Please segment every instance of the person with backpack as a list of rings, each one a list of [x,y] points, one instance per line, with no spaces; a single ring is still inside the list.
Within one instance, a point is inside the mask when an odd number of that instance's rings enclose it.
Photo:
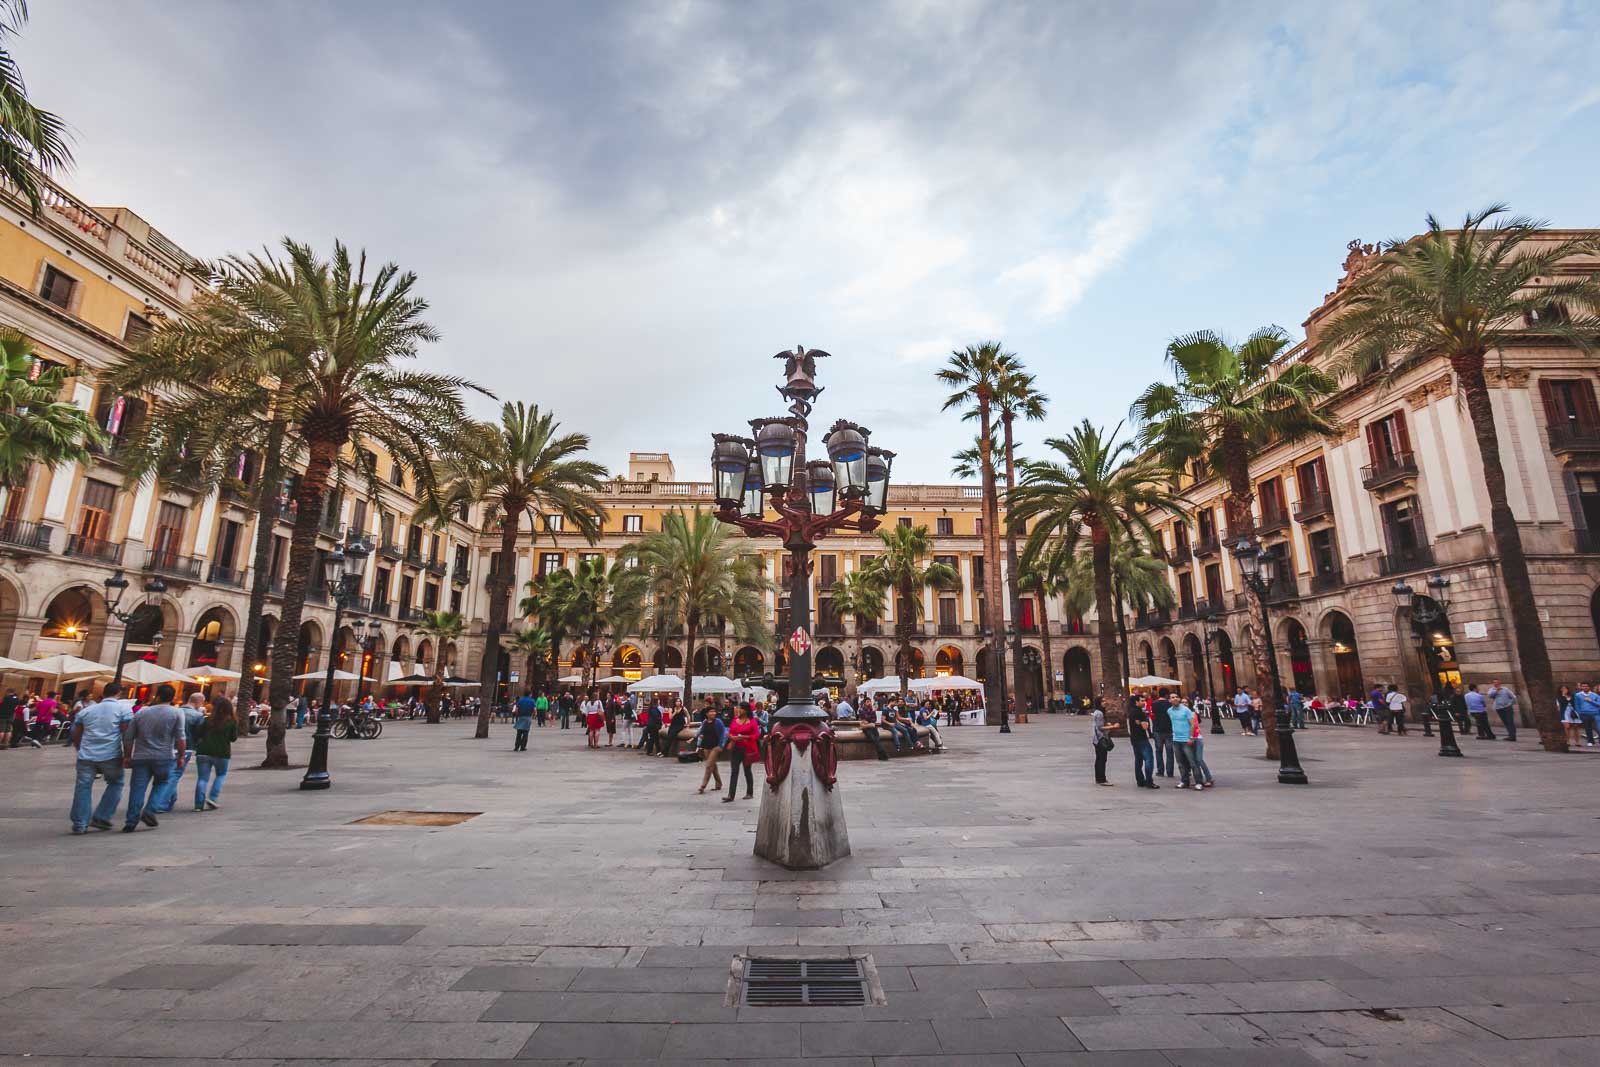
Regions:
[[[238,739],[238,726],[232,702],[224,695],[220,695],[211,702],[209,710],[193,728],[197,777],[194,798],[194,811],[216,811],[220,806],[220,795],[228,772],[231,759],[231,744]],[[208,779],[211,783],[208,792]]]

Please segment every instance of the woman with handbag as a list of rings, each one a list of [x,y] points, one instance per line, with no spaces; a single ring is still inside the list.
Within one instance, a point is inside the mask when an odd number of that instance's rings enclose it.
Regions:
[[[1107,756],[1114,746],[1106,724],[1104,711],[1099,698],[1095,698],[1092,707],[1092,743],[1095,755],[1095,780],[1097,785],[1106,786],[1115,785],[1106,778],[1106,764]]]

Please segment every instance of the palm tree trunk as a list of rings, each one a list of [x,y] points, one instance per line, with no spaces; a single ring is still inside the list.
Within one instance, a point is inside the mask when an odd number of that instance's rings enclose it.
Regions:
[[[314,439],[308,442],[309,451],[307,465],[298,483],[295,499],[297,512],[292,532],[280,623],[273,643],[269,700],[271,708],[265,758],[261,767],[280,768],[289,766],[286,744],[285,709],[291,692],[306,590],[315,561],[316,539],[329,478],[341,443],[333,440]],[[330,656],[334,635],[330,634],[327,641]]]
[[[1542,747],[1549,752],[1569,751],[1559,719],[1549,654],[1535,602],[1526,556],[1516,521],[1508,501],[1506,483],[1491,400],[1483,370],[1482,355],[1451,360],[1465,396],[1482,462],[1484,479],[1490,502],[1491,529],[1506,591],[1517,655],[1521,668],[1529,710],[1539,734]]]
[[[1253,512],[1253,489],[1248,469],[1248,456],[1239,448],[1229,471],[1229,492],[1224,499],[1224,509],[1228,526],[1228,540],[1236,543],[1241,539],[1256,540]],[[1266,648],[1266,634],[1251,643],[1250,651],[1256,678],[1258,693],[1262,702],[1262,719],[1260,727],[1265,736],[1267,758],[1278,759],[1279,749],[1276,727],[1278,696],[1271,681],[1273,665],[1269,660]],[[1246,589],[1246,601],[1250,606],[1250,625],[1260,626],[1270,618],[1263,598],[1252,589]]]
[[[686,616],[686,630],[687,656],[685,663],[683,698],[686,712],[692,713],[693,669],[700,618],[698,610],[691,609]],[[791,699],[795,698],[791,691]]]
[[[252,555],[250,597],[241,652],[241,683],[238,694],[254,703],[256,697],[254,663],[261,654],[261,621],[264,615],[270,583],[271,553],[279,508],[277,501],[282,479],[282,447],[286,429],[283,419],[276,419],[270,424],[254,504],[258,516]]]
[[[1048,612],[1045,587],[1042,580],[1036,579],[1034,585],[1034,591],[1037,597],[1042,649],[1045,711],[1053,707],[1055,689],[1053,652],[1049,624],[1050,620]]]
[[[913,587],[909,579],[903,579],[897,591],[900,601],[897,611],[896,628],[901,641],[901,646],[896,658],[897,662],[897,672],[900,682],[900,697],[903,702],[907,696],[910,676],[912,647],[911,640],[916,617],[915,604],[913,597]]]
[[[504,509],[501,541],[497,566],[491,574],[489,611],[485,632],[485,645],[480,665],[480,709],[474,737],[482,740],[488,737],[490,719],[497,696],[497,682],[501,650],[500,643],[508,622],[510,596],[515,574],[515,549],[522,509],[507,505]]]
[[[1005,694],[1004,671],[1004,633],[1005,621],[1000,599],[1004,596],[999,557],[998,508],[993,439],[989,397],[980,394],[980,460],[984,525],[985,569],[984,624],[990,631],[985,683],[985,699],[992,717],[998,722],[998,715],[1003,713]]]
[[[1114,626],[1116,617],[1113,598],[1110,531],[1103,523],[1093,523],[1090,527],[1096,611],[1098,617],[1097,638],[1100,663],[1102,702],[1108,723],[1122,724],[1126,719],[1126,689],[1118,661]]]
[[[1023,654],[1021,601],[1018,574],[1018,560],[1016,532],[1009,519],[1009,502],[1015,491],[1015,465],[1013,427],[1014,415],[1003,410],[1001,418],[1003,434],[1007,504],[1007,520],[1005,526],[1006,554],[1006,587],[1010,612],[1015,629],[1012,638],[1013,691],[1018,702],[1018,710],[1024,710],[1024,698],[1031,691],[1025,684]]]
[[[1130,642],[1126,625],[1127,600],[1121,577],[1113,577],[1113,595],[1116,613],[1118,640],[1120,648],[1121,674],[1125,684],[1131,679],[1131,668],[1130,659],[1131,653]]]
[[[431,724],[437,724],[441,721],[444,671],[444,648],[442,642],[436,638],[433,676],[425,718],[425,721]]]

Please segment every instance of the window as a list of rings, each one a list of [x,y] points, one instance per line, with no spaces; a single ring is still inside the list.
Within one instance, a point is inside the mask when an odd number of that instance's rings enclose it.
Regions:
[[[911,528],[913,524],[911,518],[907,516],[902,516],[897,519],[897,525],[902,528]]]
[[[959,563],[957,555],[934,555],[934,562],[948,566],[955,574],[959,575]]]
[[[169,559],[181,552],[181,548],[186,510],[180,505],[166,500],[159,504],[153,547],[155,554]]]
[[[1575,526],[1586,533],[1590,546],[1600,534],[1600,472],[1577,472],[1572,475],[1572,488],[1571,492],[1573,512]]]
[[[830,588],[838,581],[838,556],[831,554],[824,554],[819,557],[818,578],[818,589],[824,589]]]
[[[1189,538],[1187,524],[1182,522],[1176,522],[1173,527],[1173,539],[1175,552],[1189,547]]]
[[[974,554],[972,558],[972,569],[974,590],[977,595],[982,596],[984,589],[986,572],[984,566],[984,556]]]
[[[984,519],[981,517],[975,517],[974,522],[974,534],[980,537],[984,535]]]
[[[1192,575],[1187,570],[1177,574],[1180,612],[1186,615],[1193,615],[1196,609]]]
[[[1421,518],[1419,503],[1416,497],[1409,497],[1385,505],[1380,509],[1387,547],[1390,555],[1402,560],[1414,557],[1427,544]]]
[[[1540,388],[1552,443],[1600,435],[1600,409],[1597,405],[1593,383],[1586,379],[1540,379]]]
[[[540,554],[540,559],[538,575],[542,579],[563,568],[564,554],[559,552],[545,552]]]
[[[398,459],[391,462],[390,479],[391,484],[397,487],[404,488],[405,484],[405,469],[402,463]]]
[[[1368,425],[1366,431],[1371,463],[1375,467],[1389,469],[1411,458],[1411,450],[1404,412],[1397,411]]]
[[[73,294],[77,284],[75,280],[54,266],[46,265],[39,294],[45,301],[62,309],[69,309]]]
[[[123,338],[124,343],[130,346],[137,346],[147,339],[152,333],[152,323],[147,317],[130,312],[125,323]]]
[[[146,403],[140,398],[118,395],[107,390],[102,392],[98,399],[95,415],[96,423],[115,441],[124,440],[133,435],[141,425],[147,409]]]
[[[1296,471],[1296,476],[1299,499],[1303,503],[1328,496],[1328,484],[1325,463],[1322,457],[1318,457],[1300,465]]]
[[[1259,484],[1258,493],[1263,524],[1271,524],[1286,520],[1286,513],[1282,483],[1279,478],[1274,477]]]
[[[628,514],[623,516],[623,531],[629,533],[637,533],[642,532],[642,515],[638,514]]]
[[[434,534],[430,536],[429,547],[429,555],[430,561],[441,561],[440,546],[440,535]]]
[[[1330,528],[1313,532],[1308,539],[1312,575],[1325,576],[1339,573],[1340,567],[1334,531]]]
[[[354,502],[351,526],[356,531],[365,534],[367,527],[368,502],[363,499],[359,499]]]
[[[605,557],[603,553],[599,552],[580,552],[578,558],[580,565],[588,564],[591,561],[599,560],[603,565]]]
[[[104,540],[110,536],[111,518],[116,496],[116,487],[109,483],[89,478],[85,483],[81,505],[77,530],[80,537],[87,539]]]
[[[953,518],[946,516],[936,517],[936,534],[942,536],[948,536],[953,535]]]
[[[454,552],[454,572],[458,575],[463,575],[467,572],[469,564],[469,551],[467,545],[456,545]]]
[[[1199,541],[1203,543],[1218,541],[1213,508],[1206,507],[1196,512],[1197,533]]]
[[[954,597],[940,597],[938,601],[938,624],[940,632],[946,634],[956,633],[959,629],[958,616],[958,600]]]
[[[426,611],[438,611],[440,586],[431,582],[424,585],[422,606]]]
[[[361,452],[361,469],[364,474],[370,472],[373,477],[376,477],[378,469],[376,453],[368,449],[363,449]]]
[[[420,558],[422,550],[422,540],[423,532],[422,527],[414,523],[408,528],[407,547],[407,554],[415,558]]]
[[[274,580],[279,580],[282,574],[284,562],[289,554],[289,543],[287,538],[280,536],[274,536],[272,545],[269,569],[269,576]]]
[[[376,571],[373,598],[374,609],[381,610],[387,607],[389,603],[389,593],[392,577],[392,571],[387,568],[378,568]]]
[[[395,516],[385,511],[379,511],[379,525],[381,538],[383,545],[391,545],[395,543],[394,533],[395,521]]]
[[[551,514],[543,517],[544,529],[550,532],[562,532],[564,529],[564,516],[560,514]]]
[[[1213,563],[1206,566],[1204,572],[1204,581],[1207,599],[1212,610],[1220,611],[1223,609],[1223,587],[1220,564]]]
[[[1025,633],[1037,633],[1038,625],[1034,601],[1031,597],[1024,597],[1019,600],[1019,629]]]
[[[414,606],[415,578],[409,574],[402,577],[399,603],[401,608],[408,610]]]
[[[452,591],[450,599],[450,610],[455,613],[460,614],[462,610],[463,594],[461,590],[457,589]]]

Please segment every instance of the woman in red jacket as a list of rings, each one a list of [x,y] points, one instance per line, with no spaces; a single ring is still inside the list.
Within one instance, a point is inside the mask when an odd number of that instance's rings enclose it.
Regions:
[[[745,704],[740,706],[733,721],[728,728],[728,745],[730,757],[729,791],[723,802],[732,802],[736,797],[739,771],[742,765],[746,788],[745,799],[751,799],[753,792],[753,777],[752,766],[759,761],[760,724],[751,713],[749,706]]]

